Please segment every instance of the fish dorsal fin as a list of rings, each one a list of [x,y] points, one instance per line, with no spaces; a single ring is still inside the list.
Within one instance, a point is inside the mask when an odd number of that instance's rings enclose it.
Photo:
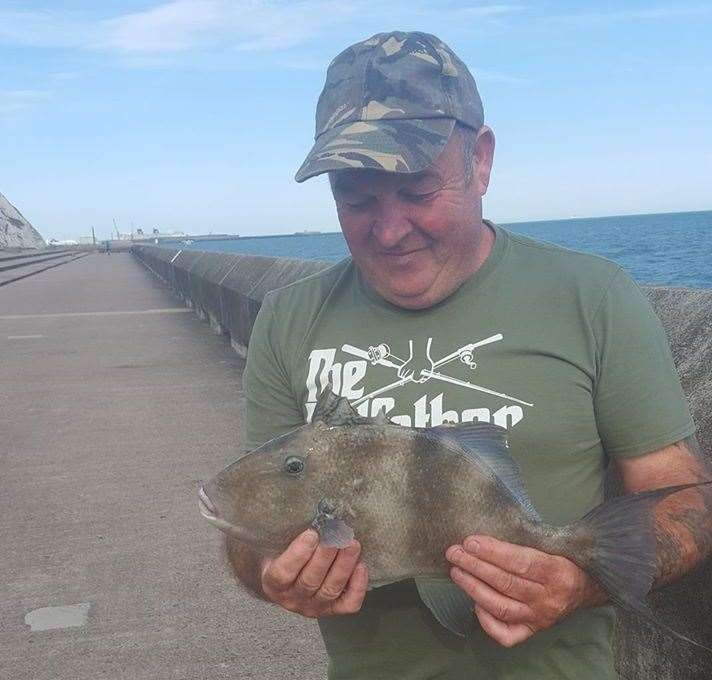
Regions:
[[[311,422],[322,421],[328,425],[336,426],[360,424],[371,422],[371,420],[362,416],[357,412],[346,398],[340,397],[333,392],[331,384],[327,384],[326,388],[322,392],[317,401]]]
[[[384,405],[375,416],[372,420],[373,424],[378,425],[385,425],[392,424],[392,422],[386,415],[386,409]]]
[[[528,514],[534,519],[540,519],[524,487],[518,463],[514,460],[508,450],[507,432],[505,428],[488,423],[476,423],[450,424],[435,427],[427,430],[440,438],[454,442],[465,454],[476,462],[485,464],[520,503]]]
[[[337,406],[339,398],[333,391],[330,382],[318,397],[312,417],[312,422],[320,420],[326,422]]]

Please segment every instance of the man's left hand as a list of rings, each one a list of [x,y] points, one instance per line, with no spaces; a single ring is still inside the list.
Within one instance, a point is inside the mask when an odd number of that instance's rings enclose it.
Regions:
[[[450,572],[451,578],[475,603],[475,613],[484,631],[501,645],[509,647],[522,643],[537,632],[550,627],[579,607],[604,603],[605,597],[602,590],[586,573],[570,560],[534,549],[504,542],[488,536],[470,536],[460,545],[451,546],[446,552],[446,557],[453,565]]]

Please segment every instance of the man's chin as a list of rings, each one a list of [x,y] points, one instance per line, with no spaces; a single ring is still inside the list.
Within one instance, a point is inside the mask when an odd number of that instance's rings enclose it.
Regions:
[[[433,283],[424,284],[398,285],[389,285],[386,283],[376,287],[377,292],[386,300],[400,307],[408,309],[420,309],[429,307],[435,304],[447,295],[438,296]]]

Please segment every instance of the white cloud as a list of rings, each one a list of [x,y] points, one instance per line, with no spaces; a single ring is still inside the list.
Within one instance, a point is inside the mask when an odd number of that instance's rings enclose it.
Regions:
[[[11,117],[36,106],[47,100],[51,95],[50,91],[38,90],[0,90],[0,117]]]
[[[531,81],[526,78],[515,76],[502,72],[475,66],[470,69],[477,82],[486,82],[516,86],[529,84]]]
[[[446,15],[453,18],[457,16],[473,18],[499,17],[522,11],[526,9],[525,5],[502,4],[496,5],[477,5],[454,8],[446,11]],[[429,10],[430,13],[439,15],[442,11],[436,8],[430,7]]]
[[[72,72],[66,71],[64,72],[56,72],[49,75],[51,79],[56,82],[65,82],[74,80],[80,77],[80,74],[77,72]]]
[[[39,12],[26,11],[22,12],[0,10],[0,43],[6,43],[27,46],[56,48],[69,47],[77,47],[88,44],[91,38],[92,26],[89,22],[79,20],[67,15],[49,11]]]
[[[345,3],[334,0],[304,0],[300,2],[279,2],[263,0],[172,0],[146,10],[93,21],[73,15],[63,15],[56,12],[34,12],[0,11],[0,43],[52,48],[65,47],[111,52],[126,55],[155,55],[224,48],[243,50],[280,50],[300,44],[331,26],[351,19],[360,7],[357,3]]]
[[[618,10],[607,12],[588,12],[557,15],[542,18],[545,22],[560,23],[585,24],[651,20],[660,20],[680,18],[690,18],[712,16],[712,5],[691,5],[671,4],[641,9]]]
[[[415,17],[427,24],[428,17],[461,22],[469,19],[494,20],[524,9],[520,4],[489,4],[435,9],[424,1],[417,2],[402,0],[352,0],[347,3],[339,0],[171,0],[142,11],[127,13],[113,17],[92,20],[75,15],[52,12],[22,12],[0,11],[0,42],[43,47],[70,47],[114,53],[124,56],[147,57],[198,51],[225,50],[230,51],[279,51],[298,46],[326,32],[332,26],[364,21],[373,25],[376,21],[388,26],[398,16]]]
[[[223,14],[229,10],[229,3],[212,0],[177,0],[141,12],[131,13],[101,22],[97,38],[93,45],[98,48],[123,52],[144,52],[153,53],[186,51],[201,46],[208,40],[219,40],[227,27],[223,21]],[[235,9],[243,4],[239,3]]]

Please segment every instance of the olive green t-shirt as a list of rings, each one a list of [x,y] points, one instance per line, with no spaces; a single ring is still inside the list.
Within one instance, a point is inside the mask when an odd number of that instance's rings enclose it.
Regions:
[[[509,430],[510,452],[518,462],[531,499],[544,520],[561,525],[580,518],[603,499],[603,474],[609,458],[637,456],[664,447],[695,432],[662,326],[636,283],[614,262],[517,235],[490,223],[496,237],[491,253],[479,270],[448,298],[425,310],[405,310],[382,300],[364,280],[350,259],[265,296],[250,339],[244,384],[247,401],[247,445],[250,449],[309,420],[320,392],[327,384],[352,402],[363,415],[376,415],[384,406],[389,417],[403,426],[429,427],[446,422],[484,421],[501,425]],[[480,631],[465,641],[441,627],[419,599],[412,580],[369,591],[359,614],[321,619],[319,623],[329,657],[329,678],[354,680],[442,678],[462,680],[614,679],[611,645],[615,614],[609,607],[582,610],[511,650],[499,646]]]

